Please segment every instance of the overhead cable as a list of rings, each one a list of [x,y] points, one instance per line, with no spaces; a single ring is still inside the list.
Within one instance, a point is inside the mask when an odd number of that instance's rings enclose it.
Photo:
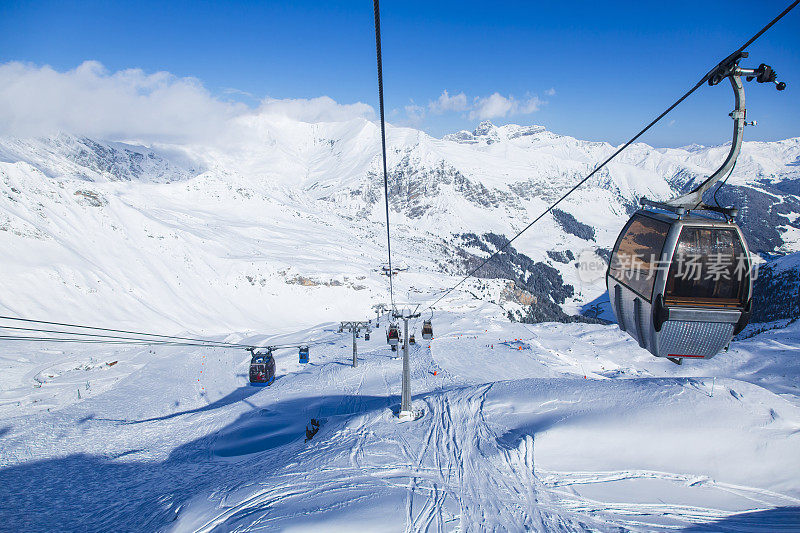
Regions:
[[[503,245],[469,272],[456,284],[448,289],[425,309],[430,309],[461,285],[491,260],[507,248],[519,237],[537,222],[556,207],[565,199],[639,138],[705,83],[709,80],[713,73],[731,57],[741,52],[750,45],[782,18],[798,5],[800,0],[796,0],[748,40],[735,52],[719,63],[707,73],[691,88],[659,115],[586,176],[576,184]]]
[[[391,304],[394,309],[393,288],[393,278],[390,231],[389,212],[388,183],[387,158],[385,126],[384,99],[383,84],[381,40],[380,19],[379,0],[373,0],[376,48],[378,83],[380,123],[381,130],[382,156],[384,190],[388,263],[388,272]]]

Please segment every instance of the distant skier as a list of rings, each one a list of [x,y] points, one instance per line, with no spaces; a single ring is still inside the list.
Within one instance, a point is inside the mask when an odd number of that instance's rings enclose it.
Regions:
[[[310,424],[306,426],[306,442],[310,441],[316,434],[320,428],[320,422],[316,419],[312,418]]]

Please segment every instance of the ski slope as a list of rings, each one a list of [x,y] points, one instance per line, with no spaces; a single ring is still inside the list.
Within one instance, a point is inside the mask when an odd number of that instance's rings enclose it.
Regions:
[[[800,523],[800,365],[797,359],[798,324],[739,342],[710,361],[679,366],[651,356],[613,326],[553,323],[530,325],[508,323],[499,307],[476,300],[458,300],[434,317],[435,339],[411,348],[413,408],[423,413],[416,422],[397,422],[402,361],[383,341],[384,322],[368,342],[359,339],[359,367],[351,367],[351,336],[328,323],[279,337],[232,335],[225,339],[267,344],[326,341],[311,350],[311,364],[301,366],[293,349],[276,352],[278,378],[270,388],[247,387],[248,353],[214,348],[105,348],[89,345],[4,345],[0,359],[0,531],[80,530],[217,531],[520,531],[668,531],[680,528],[701,531],[794,530]],[[319,434],[305,443],[305,427],[312,417],[323,421]]]
[[[359,346],[359,367],[350,367],[350,335],[336,333],[336,320],[365,320],[376,303],[387,301],[385,234],[377,125],[361,119],[332,123],[312,123],[277,117],[248,117],[225,146],[157,145],[89,139],[66,134],[42,139],[0,138],[0,245],[5,251],[0,288],[3,315],[260,344],[313,343],[310,365],[300,365],[293,350],[277,352],[277,381],[267,389],[247,386],[248,354],[240,349],[2,343],[0,351],[0,531],[271,531],[275,530],[452,531],[508,530],[607,531],[793,529],[800,519],[799,325],[795,324],[739,341],[712,360],[678,365],[654,358],[612,325],[512,324],[507,317],[536,301],[507,279],[470,279],[442,303],[434,318],[435,340],[412,348],[414,406],[423,416],[412,423],[398,423],[401,360],[384,345],[382,330]],[[615,148],[554,134],[542,127],[485,125],[438,140],[410,128],[388,128],[392,246],[396,266],[409,267],[393,280],[396,298],[430,303],[461,278],[468,257],[486,257],[463,233],[513,235]],[[603,299],[604,282],[580,280],[572,253],[607,251],[640,196],[665,198],[715,169],[726,147],[660,149],[638,143],[561,206],[576,221],[548,216],[514,243],[519,252],[552,268],[575,292],[560,304],[569,314]],[[795,253],[800,242],[795,185],[800,138],[772,143],[747,143],[733,180],[747,198],[743,209],[763,251]],[[319,433],[306,444],[305,427],[313,417],[323,422]]]

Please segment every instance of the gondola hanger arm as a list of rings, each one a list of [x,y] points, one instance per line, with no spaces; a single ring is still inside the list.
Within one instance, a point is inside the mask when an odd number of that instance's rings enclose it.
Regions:
[[[783,82],[778,82],[775,71],[769,66],[762,63],[757,69],[741,68],[738,61],[748,57],[748,52],[742,51],[737,51],[710,71],[706,76],[709,86],[717,85],[727,78],[730,82],[734,93],[735,103],[734,109],[729,115],[734,120],[733,135],[729,153],[719,168],[703,182],[690,192],[665,202],[656,202],[642,198],[640,204],[674,211],[681,215],[690,210],[708,210],[718,212],[730,217],[735,217],[739,212],[734,208],[726,208],[705,204],[703,200],[704,194],[729,173],[733,168],[740,153],[743,140],[743,133],[745,125],[755,125],[755,122],[746,122],[745,94],[742,79],[743,75],[747,81],[755,80],[761,83],[774,83],[777,90],[782,91],[787,85]]]

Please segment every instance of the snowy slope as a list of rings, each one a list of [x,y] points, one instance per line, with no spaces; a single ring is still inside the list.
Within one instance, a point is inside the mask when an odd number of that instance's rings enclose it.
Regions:
[[[0,355],[0,530],[270,531],[274,530],[407,531],[542,530],[790,530],[800,519],[800,401],[799,324],[739,340],[714,359],[680,367],[653,357],[612,325],[509,323],[508,311],[524,311],[531,297],[503,277],[469,281],[442,302],[434,316],[435,340],[412,349],[414,407],[425,415],[408,425],[396,422],[401,362],[381,341],[382,330],[359,346],[360,366],[351,369],[349,335],[335,333],[337,320],[370,318],[372,304],[387,301],[382,193],[376,126],[365,120],[313,124],[277,117],[247,116],[213,146],[145,146],[62,135],[44,139],[0,139],[1,314],[167,333],[188,331],[230,341],[265,344],[322,341],[304,367],[291,349],[278,352],[276,384],[263,390],[246,386],[248,353],[214,348],[141,348],[3,343]],[[615,148],[557,135],[541,127],[485,125],[438,140],[410,128],[389,128],[394,263],[407,268],[394,279],[399,301],[430,302],[474,260],[523,225]],[[522,255],[495,271],[526,275],[523,264],[558,277],[547,287],[569,313],[603,296],[604,283],[580,282],[573,263],[582,250],[608,250],[639,196],[664,198],[703,177],[724,157],[725,147],[660,149],[638,144],[513,246]],[[728,189],[722,190],[742,206],[753,248],[766,255],[800,251],[798,170],[800,138],[773,143],[748,143]],[[796,253],[774,262],[770,270],[795,287]],[[311,417],[323,422],[312,442],[302,442]]]
[[[664,531],[690,526],[711,531],[790,531],[799,518],[800,368],[796,358],[798,327],[739,343],[706,364],[680,367],[650,356],[612,326],[570,324],[510,325],[498,307],[464,300],[461,311],[435,315],[435,340],[412,349],[414,408],[425,412],[415,423],[396,421],[401,362],[375,334],[370,342],[361,342],[359,367],[349,367],[349,337],[326,324],[280,338],[280,342],[327,338],[329,343],[312,349],[310,366],[301,366],[294,351],[278,352],[278,381],[267,389],[246,387],[246,353],[210,349],[172,348],[107,350],[80,346],[55,351],[34,345],[3,349],[0,481],[1,529],[39,531],[56,522],[62,530],[237,531],[471,531],[475,530]],[[322,420],[321,432],[304,444],[304,427],[312,417]]]
[[[378,131],[374,123],[361,119],[332,123],[308,123],[277,116],[245,116],[214,145],[144,146],[61,135],[40,139],[0,139],[0,245],[7,251],[0,280],[0,310],[8,314],[173,331],[190,330],[206,334],[248,330],[277,332],[343,318],[343,312],[365,317],[373,303],[385,300],[386,279],[375,275],[385,260]],[[388,128],[392,215],[395,262],[412,268],[397,280],[401,300],[431,300],[464,270],[464,252],[480,257],[486,252],[463,245],[462,234],[511,235],[614,150],[610,145],[557,135],[539,126],[495,126],[484,122],[476,130],[436,139],[411,128]],[[514,244],[518,251],[555,269],[574,293],[562,302],[568,314],[603,295],[603,283],[582,283],[571,259],[584,250],[608,250],[640,195],[663,199],[703,177],[724,157],[726,147],[659,149],[637,143],[561,206],[563,213],[547,217]],[[730,185],[719,197],[739,204],[755,252],[784,253],[800,250],[800,201],[796,195],[800,138],[773,143],[747,143]],[[494,280],[485,292],[472,282],[463,288],[517,311],[525,298],[501,299],[515,290],[506,281]]]

